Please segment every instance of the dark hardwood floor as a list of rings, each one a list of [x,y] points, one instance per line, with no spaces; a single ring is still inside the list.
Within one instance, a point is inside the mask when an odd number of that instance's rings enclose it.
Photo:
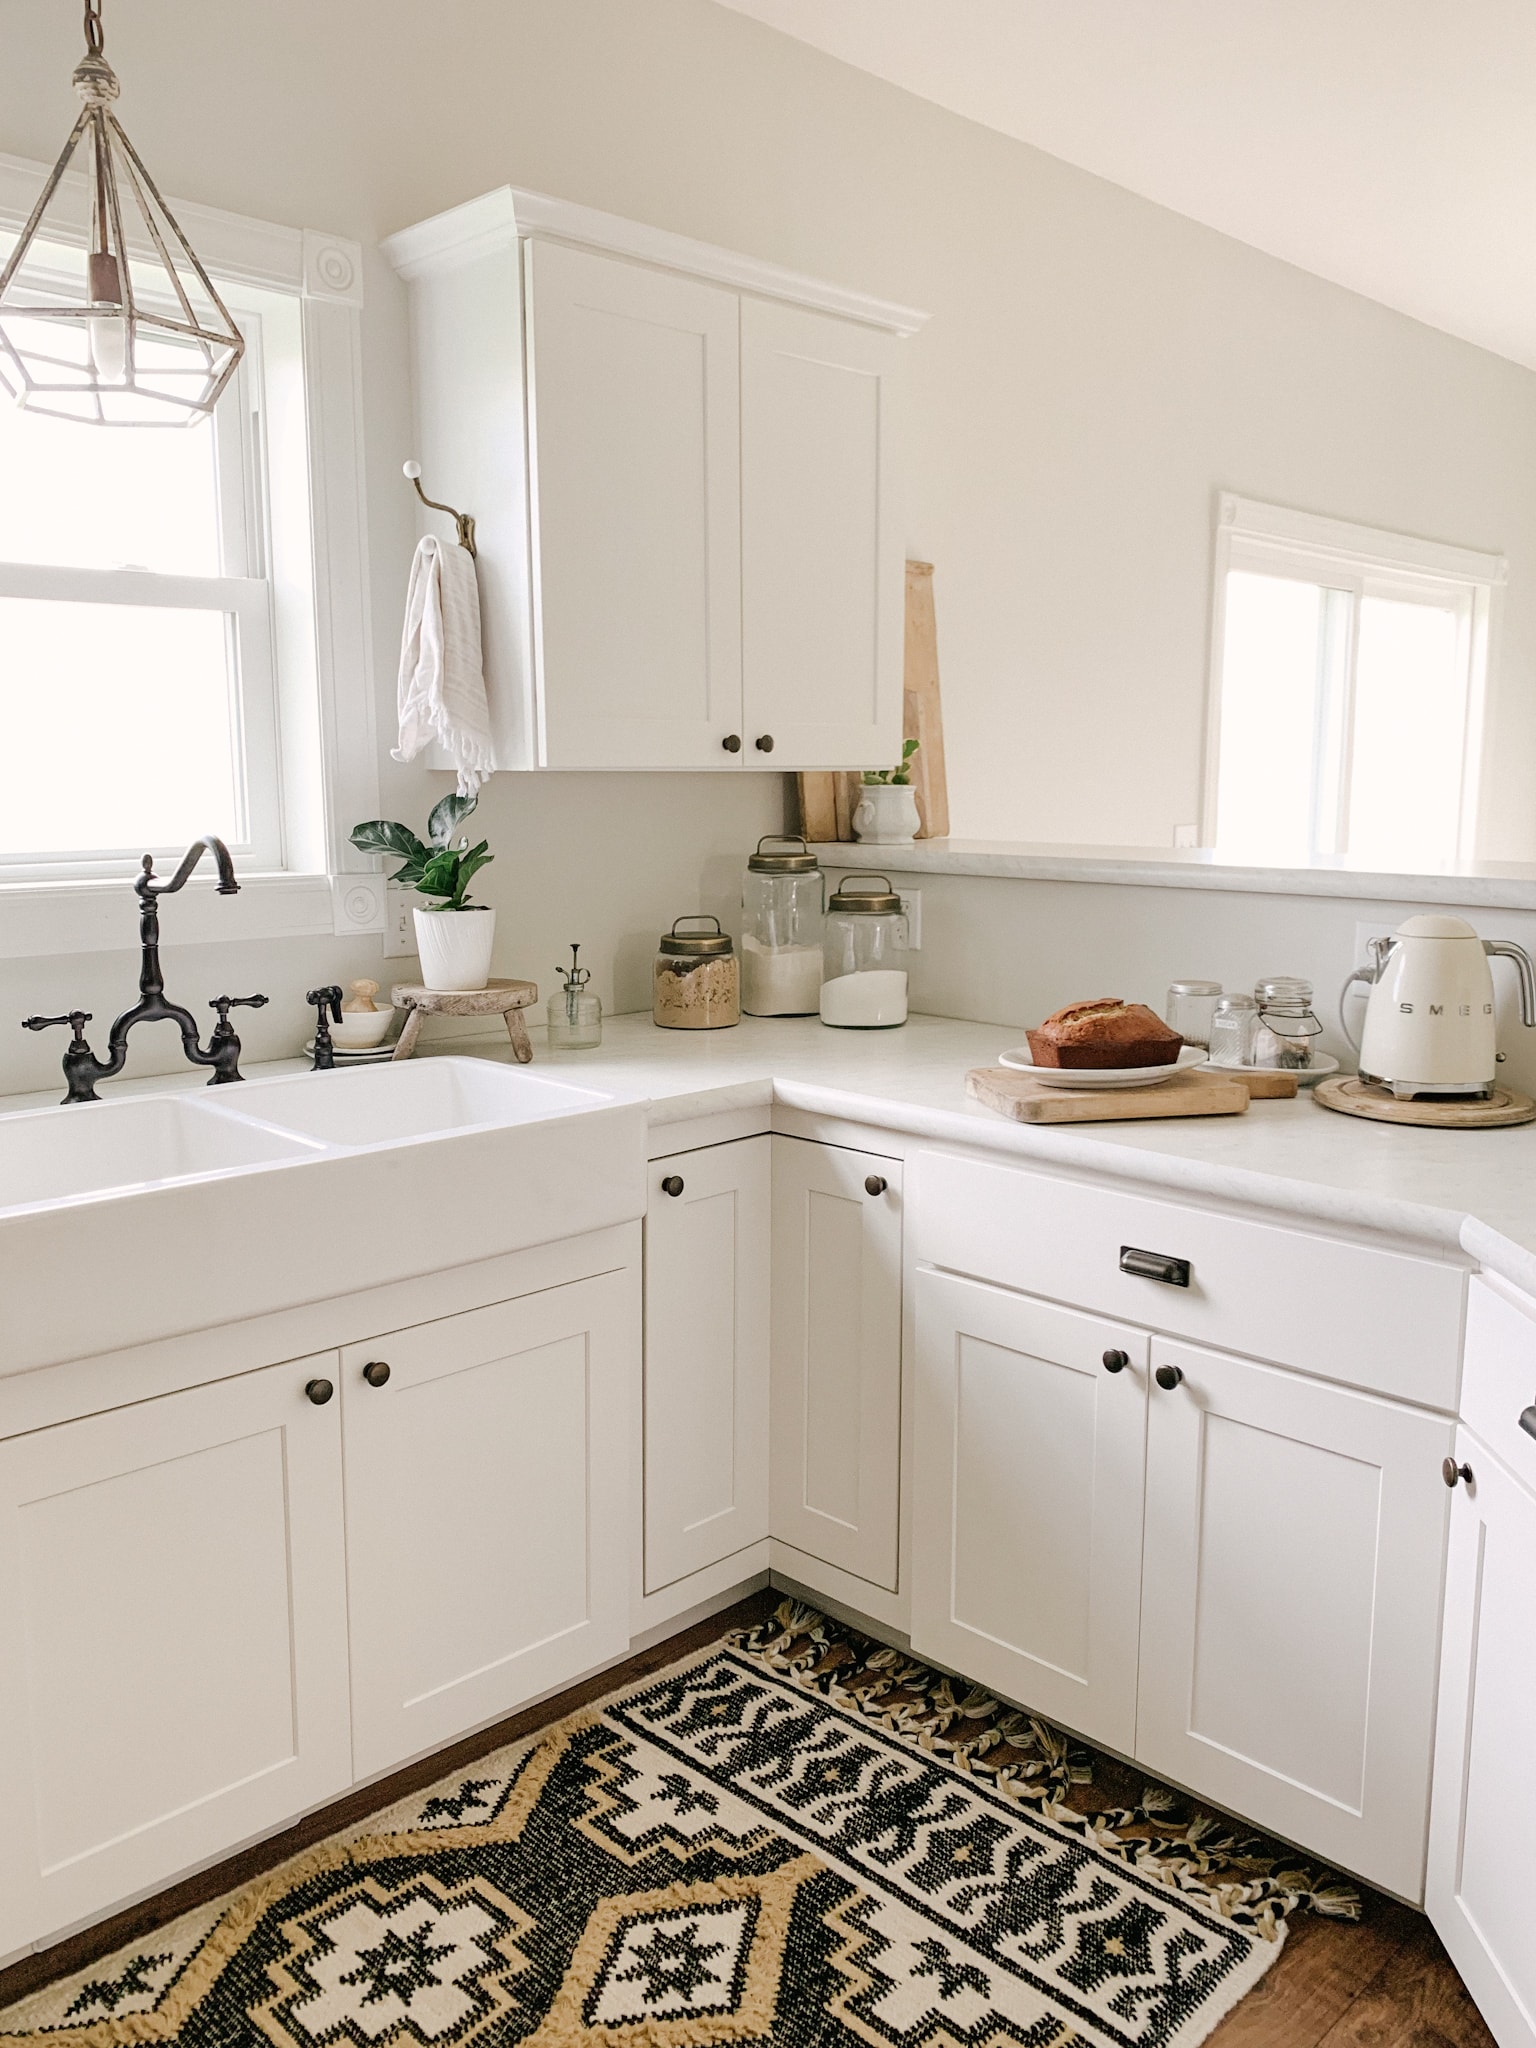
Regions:
[[[1427,1920],[1407,1907],[1362,1887],[1363,1918],[1349,1923],[1302,1912],[1294,1918],[1280,1958],[1258,1986],[1208,2038],[1207,2048],[1497,2048]],[[0,1971],[0,2010],[56,1977],[67,1976],[267,1870],[336,1831],[477,1759],[710,1642],[726,1630],[767,1616],[783,1595],[766,1591],[653,1647],[587,1682],[335,1803],[286,1831],[81,1934]],[[1131,1795],[1124,1765],[1104,1757],[1096,1767],[1094,1792],[1108,1801]]]

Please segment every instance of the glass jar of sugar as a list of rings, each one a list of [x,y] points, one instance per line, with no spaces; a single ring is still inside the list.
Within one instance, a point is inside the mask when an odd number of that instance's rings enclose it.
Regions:
[[[848,875],[828,899],[823,950],[823,973],[819,1009],[823,1024],[849,1028],[887,1028],[904,1024],[908,1013],[908,925],[899,897],[883,875]]]
[[[742,900],[745,915],[741,949],[742,1009],[755,1017],[817,1014],[823,966],[824,877],[803,838],[769,835],[760,840],[747,865]]]

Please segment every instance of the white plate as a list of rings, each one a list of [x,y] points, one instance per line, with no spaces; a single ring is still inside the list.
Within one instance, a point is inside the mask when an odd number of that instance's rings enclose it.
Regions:
[[[1007,1049],[998,1056],[1000,1065],[1023,1072],[1050,1086],[1083,1090],[1130,1088],[1152,1085],[1165,1081],[1181,1070],[1199,1063],[1204,1057],[1204,1048],[1185,1046],[1176,1062],[1162,1065],[1112,1069],[1041,1067],[1032,1062],[1028,1045]]]
[[[1308,1067],[1284,1071],[1295,1071],[1299,1086],[1309,1086],[1339,1071],[1340,1062],[1336,1057],[1322,1053],[1316,1054]],[[1200,1068],[1201,1073],[1220,1076],[1254,1070],[1206,1061]]]

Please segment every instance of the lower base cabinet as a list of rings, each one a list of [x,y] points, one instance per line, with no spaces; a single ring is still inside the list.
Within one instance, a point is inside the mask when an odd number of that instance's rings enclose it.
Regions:
[[[962,1278],[923,1270],[916,1275],[916,1382],[913,1413],[912,1639],[914,1648],[1109,1747],[1130,1752],[1135,1738],[1139,1585],[1149,1343],[1144,1333]]]
[[[1473,1435],[1459,1431],[1454,1458],[1471,1473],[1453,1491],[1427,1897],[1429,1916],[1501,2048],[1536,2048],[1536,1664],[1536,1500]],[[1536,1396],[1536,1370],[1532,1370],[1515,1399]]]
[[[432,1749],[623,1652],[629,1641],[630,1455],[634,1437],[639,1303],[634,1273],[620,1270],[370,1340],[341,1353],[355,1770],[363,1778]]]
[[[1307,1377],[1189,1346],[1154,1339],[1149,1411],[1136,1760],[1354,1873],[1415,1902],[1423,1890],[1447,1499],[1440,1468],[1453,1434],[1447,1419]]]
[[[0,1956],[118,1905],[344,1791],[351,1781],[339,1404],[334,1398],[336,1356],[329,1352],[48,1428],[0,1443]]]

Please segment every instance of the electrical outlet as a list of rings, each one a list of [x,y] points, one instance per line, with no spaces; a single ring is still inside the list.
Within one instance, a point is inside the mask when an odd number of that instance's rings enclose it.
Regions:
[[[1391,924],[1357,921],[1355,925],[1355,946],[1354,951],[1355,965],[1367,967],[1370,963],[1370,945],[1373,940],[1391,936],[1394,928]]]
[[[388,886],[386,893],[385,946],[386,959],[401,959],[415,957],[417,950],[413,914],[416,892],[402,887]]]
[[[908,941],[909,951],[921,950],[922,909],[922,896],[920,891],[901,892],[900,898],[902,910],[908,920]]]

